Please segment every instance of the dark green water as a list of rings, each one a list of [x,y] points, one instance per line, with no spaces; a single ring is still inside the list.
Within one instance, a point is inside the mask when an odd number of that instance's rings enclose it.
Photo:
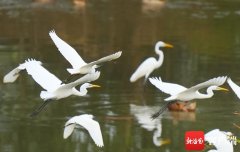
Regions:
[[[101,85],[100,89],[90,89],[88,97],[69,97],[50,104],[37,118],[28,117],[33,109],[42,102],[39,96],[41,89],[25,72],[14,84],[6,84],[0,83],[0,152],[58,152],[62,151],[71,152],[100,151],[113,152],[134,152],[138,151],[145,152],[184,152],[184,132],[191,130],[202,130],[206,132],[216,128],[232,132],[240,138],[240,130],[232,124],[240,125],[239,116],[232,114],[236,111],[240,111],[240,100],[231,92],[227,93],[217,92],[213,98],[199,101],[197,111],[193,113],[174,113],[166,112],[162,117],[155,121],[148,121],[148,116],[161,106],[167,96],[148,83],[143,88],[141,80],[133,84],[129,82],[130,76],[141,61],[150,56],[156,56],[153,51],[155,43],[160,40],[173,44],[174,49],[164,49],[165,59],[162,67],[154,72],[151,76],[161,76],[163,80],[178,83],[188,87],[217,76],[228,75],[240,85],[240,1],[234,0],[229,1],[219,0],[210,1],[180,0],[171,0],[159,2],[148,2],[137,0],[111,0],[87,1],[82,4],[76,4],[77,0],[73,1],[62,0],[49,2],[33,1],[26,0],[21,2],[9,1],[0,1],[0,73],[1,77],[26,59],[31,57],[42,61],[44,66],[50,71],[62,79],[66,78],[68,74],[66,70],[70,65],[59,53],[48,35],[49,30],[54,29],[60,37],[73,46],[86,61],[91,61],[120,50],[124,51],[120,59],[110,62],[100,68],[101,76],[95,83]],[[83,113],[89,113],[94,115],[101,125],[104,141],[104,148],[98,148],[87,133],[82,131],[77,131],[67,140],[63,139],[63,127],[68,118]],[[154,140],[160,131],[161,138],[171,140],[170,144],[159,146],[159,142]],[[145,126],[138,121],[139,117],[148,122],[149,126]],[[235,151],[240,151],[240,146],[234,146]]]

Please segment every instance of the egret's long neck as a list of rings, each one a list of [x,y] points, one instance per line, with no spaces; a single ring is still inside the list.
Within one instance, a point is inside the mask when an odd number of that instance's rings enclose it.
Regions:
[[[211,86],[207,88],[207,93],[205,94],[199,93],[200,96],[198,97],[203,99],[206,98],[210,98],[214,95],[213,91],[213,87]]]
[[[85,96],[87,93],[88,92],[86,88],[80,88],[80,91],[79,91],[75,88],[73,88],[73,94],[77,96]]]
[[[159,56],[159,58],[157,62],[157,66],[160,67],[162,64],[164,59],[164,55],[162,51],[157,48],[155,48],[156,55],[157,53]]]

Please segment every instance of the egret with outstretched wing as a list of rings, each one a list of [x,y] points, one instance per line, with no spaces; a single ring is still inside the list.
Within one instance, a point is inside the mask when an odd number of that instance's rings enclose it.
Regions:
[[[78,74],[85,74],[90,73],[95,71],[95,68],[97,68],[99,64],[109,61],[114,60],[120,57],[122,53],[121,51],[118,52],[111,55],[107,56],[95,61],[88,63],[86,63],[76,51],[76,50],[60,38],[57,35],[54,30],[53,30],[49,32],[49,34],[54,43],[58,49],[59,51],[72,66],[72,68],[68,68],[67,70],[71,75]]]
[[[41,91],[40,96],[45,102],[32,114],[35,115],[41,111],[44,106],[48,103],[50,99],[57,100],[71,96],[69,95],[83,96],[87,94],[87,88],[95,87],[99,87],[98,85],[94,85],[86,82],[89,82],[94,81],[99,78],[100,74],[100,72],[96,72],[89,74],[86,75],[73,82],[65,84],[59,79],[54,75],[47,70],[42,66],[41,67],[41,62],[34,59],[28,59],[22,64],[17,68],[16,68],[6,75],[5,82],[15,82],[12,80],[16,80],[16,76],[14,75],[19,75],[20,71],[25,69],[29,75],[31,75],[34,80],[44,89],[47,91]],[[84,84],[80,87],[80,91],[78,91],[75,87],[82,84]]]
[[[159,54],[159,59],[157,60],[153,57],[148,58],[142,62],[136,70],[132,75],[130,78],[130,82],[134,82],[138,80],[140,78],[145,76],[145,83],[149,76],[155,69],[159,68],[162,64],[164,59],[164,55],[160,48],[165,47],[172,48],[173,46],[169,44],[165,43],[161,41],[160,41],[156,43],[155,48],[155,52],[158,56]]]
[[[65,125],[63,137],[65,139],[69,137],[72,133],[75,127],[77,127],[77,125],[79,125],[86,129],[89,133],[92,138],[97,146],[102,147],[104,146],[103,141],[102,135],[99,123],[97,121],[93,120],[93,116],[88,114],[82,114],[84,115],[75,116],[68,120]]]
[[[153,118],[158,117],[170,104],[175,102],[176,101],[189,101],[195,99],[201,99],[210,98],[214,95],[213,90],[218,90],[229,91],[226,89],[218,86],[223,85],[227,78],[226,76],[222,76],[220,77],[213,78],[207,81],[194,86],[190,88],[187,88],[183,86],[176,84],[165,82],[162,81],[160,77],[158,78],[149,78],[149,81],[156,87],[163,92],[172,95],[164,100],[168,102],[156,113],[152,115]],[[208,92],[206,94],[200,93],[199,90],[206,88],[207,88],[206,92]]]
[[[230,132],[220,131],[219,129],[216,129],[212,130],[208,132],[204,135],[204,140],[210,145],[214,145],[216,149],[217,150],[210,150],[207,152],[233,152],[233,142],[229,140],[231,136],[232,136],[234,135]]]

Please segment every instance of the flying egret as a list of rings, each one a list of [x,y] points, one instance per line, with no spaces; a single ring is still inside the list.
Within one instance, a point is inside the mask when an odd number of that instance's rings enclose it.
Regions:
[[[216,150],[210,150],[207,152],[233,152],[233,142],[229,140],[229,137],[233,135],[232,134],[231,132],[227,132],[221,131],[219,129],[215,129],[210,131],[204,135],[205,141],[207,141],[210,145],[214,145],[216,148]]]
[[[227,81],[227,82],[231,88],[237,96],[239,99],[240,97],[240,87],[235,83],[230,79],[232,78],[228,78]]]
[[[228,91],[227,89],[220,87],[219,86],[223,84],[226,81],[227,77],[226,76],[222,76],[214,78],[189,88],[176,84],[173,83],[163,82],[160,77],[158,78],[149,78],[149,81],[156,87],[163,92],[172,95],[164,100],[168,102],[156,113],[152,115],[152,117],[153,119],[157,117],[171,104],[176,102],[177,101],[189,101],[195,99],[201,99],[210,98],[214,95],[213,90],[219,90]],[[208,92],[206,94],[200,93],[199,90],[206,88],[207,88],[206,92]]]
[[[71,75],[78,74],[85,74],[90,73],[95,71],[95,68],[97,68],[99,64],[116,59],[120,57],[122,53],[121,51],[118,52],[111,55],[107,56],[95,61],[88,63],[86,63],[76,51],[76,50],[60,38],[57,35],[54,30],[53,30],[49,32],[49,34],[54,43],[58,49],[59,51],[72,66],[72,68],[68,68],[67,70]]]
[[[87,130],[97,146],[102,147],[104,146],[103,141],[102,135],[99,123],[97,121],[93,120],[93,115],[86,114],[82,114],[84,115],[75,116],[71,118],[66,122],[64,130],[63,138],[65,139],[69,137],[72,133],[75,127],[77,127],[77,125],[79,125],[83,127]]]
[[[145,81],[143,82],[147,82],[146,81],[149,76],[155,69],[159,68],[162,64],[164,59],[164,55],[160,48],[165,47],[172,48],[174,47],[170,44],[165,43],[161,41],[160,41],[156,43],[155,48],[155,52],[158,56],[159,54],[159,59],[157,60],[153,57],[148,58],[141,63],[140,65],[132,75],[130,78],[130,82],[134,82],[138,80],[140,78],[144,76],[145,76]]]
[[[47,91],[41,91],[40,96],[45,102],[37,109],[34,111],[32,115],[35,115],[39,113],[46,105],[49,101],[54,100],[58,100],[73,95],[79,96],[83,96],[87,94],[87,88],[97,87],[101,87],[100,86],[91,84],[85,82],[89,82],[94,81],[99,78],[100,74],[98,71],[84,76],[73,82],[65,84],[59,79],[54,75],[48,71],[42,66],[41,67],[41,62],[34,59],[28,59],[22,64],[21,64],[16,68],[7,74],[4,78],[4,82],[14,82],[17,78],[19,74],[20,71],[25,69],[29,75],[31,75],[34,80],[43,88]],[[80,87],[80,91],[78,91],[75,87],[82,84],[84,84]]]

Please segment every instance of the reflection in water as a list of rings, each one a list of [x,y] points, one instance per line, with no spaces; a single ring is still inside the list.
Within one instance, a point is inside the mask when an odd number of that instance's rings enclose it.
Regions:
[[[86,4],[85,0],[73,0],[74,5],[76,9],[83,9],[84,8]]]
[[[165,139],[161,138],[162,132],[162,126],[161,117],[155,119],[151,119],[152,112],[157,108],[146,106],[140,106],[132,104],[130,106],[130,113],[135,116],[135,117],[140,125],[145,129],[152,132],[153,130],[153,141],[154,145],[159,146],[157,147],[167,144],[171,143],[169,139]]]
[[[40,4],[46,4],[54,2],[56,0],[34,0],[32,1]]]
[[[180,121],[186,121],[195,122],[196,120],[196,113],[194,112],[171,112],[167,115],[173,120],[173,124],[177,125]]]
[[[152,15],[154,11],[156,13],[159,12],[160,12],[163,7],[164,7],[166,3],[165,0],[142,0],[142,12],[146,13],[150,13],[148,14]]]

